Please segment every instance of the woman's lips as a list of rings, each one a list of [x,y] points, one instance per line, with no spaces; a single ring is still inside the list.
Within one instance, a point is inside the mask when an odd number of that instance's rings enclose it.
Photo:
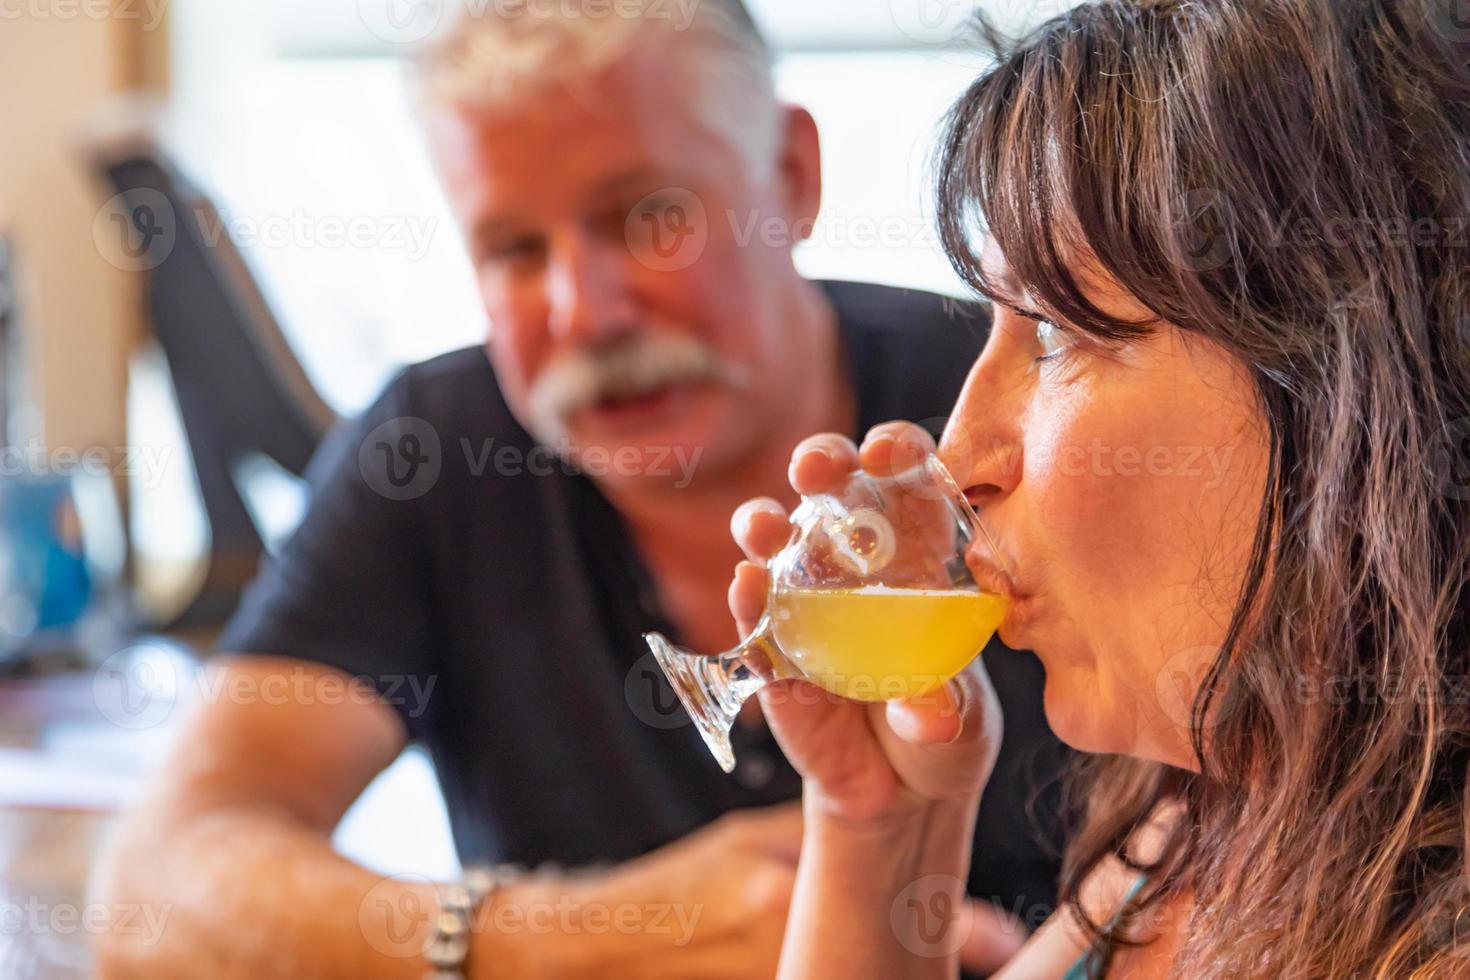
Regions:
[[[983,591],[1005,596],[1013,601],[1020,597],[1011,578],[1006,573],[992,565],[971,560],[968,564],[978,586]]]
[[[1004,554],[998,552],[987,535],[981,534],[972,541],[965,557],[972,574],[982,589],[1004,595],[1014,600],[1027,598],[1026,592],[1019,586],[1013,573],[1014,565]]]
[[[967,565],[981,590],[1005,596],[1009,601],[1006,616],[1001,629],[1015,641],[1018,637],[1016,629],[1034,620],[1033,593],[1018,583],[1014,574],[1010,570],[1015,566],[1001,555],[997,555],[985,541],[975,541],[966,556]]]

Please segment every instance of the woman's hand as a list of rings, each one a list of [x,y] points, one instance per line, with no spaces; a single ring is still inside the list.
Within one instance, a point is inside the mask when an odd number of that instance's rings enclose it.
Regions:
[[[901,821],[936,802],[951,801],[973,808],[993,768],[1003,728],[999,704],[979,657],[960,675],[935,691],[909,700],[875,703],[847,700],[800,679],[769,682],[759,693],[763,711],[787,756],[805,780],[808,813],[854,823]],[[794,451],[789,473],[792,486],[804,496],[836,488],[857,467],[877,476],[904,469],[934,445],[927,432],[907,423],[891,423],[871,429],[861,450],[843,435],[825,434],[807,438]],[[743,504],[732,517],[732,533],[749,559],[738,566],[729,591],[729,605],[743,635],[748,635],[762,616],[770,584],[765,563],[787,543],[792,529],[784,509],[773,500],[761,498]]]

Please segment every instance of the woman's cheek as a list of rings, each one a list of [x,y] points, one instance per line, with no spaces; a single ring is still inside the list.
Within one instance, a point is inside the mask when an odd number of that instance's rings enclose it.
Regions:
[[[1147,475],[1130,467],[1133,450],[1119,440],[1127,436],[1094,423],[1083,428],[1075,418],[1058,418],[1028,452],[1027,478],[1036,501],[1041,504],[1040,523],[1050,540],[1047,549],[1073,577],[1087,580],[1091,588],[1106,591],[1123,576],[1135,578],[1145,570],[1167,499]]]

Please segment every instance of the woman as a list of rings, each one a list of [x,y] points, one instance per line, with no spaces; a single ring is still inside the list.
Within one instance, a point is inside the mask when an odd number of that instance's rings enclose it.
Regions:
[[[1470,421],[1470,18],[1440,0],[1103,0],[1051,20],[974,84],[952,111],[939,164],[940,221],[947,252],[968,283],[993,301],[993,330],[939,446],[1002,552],[969,555],[976,576],[1014,597],[1002,639],[1036,651],[1045,668],[1047,717],[1064,741],[1095,755],[1062,883],[1065,906],[1032,937],[1000,976],[1403,978],[1470,975],[1467,814],[1470,522],[1464,448]],[[955,937],[936,933],[967,865],[970,822],[1003,726],[979,666],[924,703],[865,705],[791,693],[788,681],[761,692],[766,715],[805,779],[805,846],[781,964],[783,978],[953,976]],[[858,465],[881,472],[912,433],[884,426],[859,449],[837,435],[814,436],[797,449],[790,474],[798,491],[815,492]],[[731,583],[731,609],[746,630],[759,614],[768,582],[760,563],[783,544],[788,525],[773,501],[751,501],[731,525],[750,558]]]

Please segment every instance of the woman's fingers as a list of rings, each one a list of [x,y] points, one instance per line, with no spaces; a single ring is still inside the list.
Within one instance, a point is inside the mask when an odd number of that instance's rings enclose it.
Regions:
[[[885,476],[897,472],[904,472],[918,465],[925,456],[935,451],[936,445],[932,436],[923,428],[912,423],[899,421],[881,424],[869,430],[859,454],[859,459],[863,469],[876,476]]]
[[[748,636],[754,629],[764,611],[769,585],[769,573],[762,567],[750,562],[741,562],[736,567],[727,596],[729,607],[741,636]]]
[[[793,453],[787,477],[795,491],[805,496],[829,491],[840,485],[858,465],[858,449],[848,437],[832,433],[824,433],[809,437],[798,444]]]
[[[899,421],[881,424],[869,430],[861,450],[849,439],[839,434],[823,433],[806,438],[794,449],[788,475],[793,488],[803,495],[826,492],[838,486],[859,466],[872,475],[883,476],[905,471],[918,465],[926,455],[936,451],[934,437],[919,425]]]
[[[930,692],[913,698],[887,702],[887,717],[890,727],[903,740],[916,744],[967,743],[973,740],[998,742],[1003,722],[999,703],[981,657],[977,656],[966,668],[946,683]]]
[[[954,742],[963,733],[965,696],[958,682],[951,681],[930,692],[908,699],[887,702],[887,720],[890,727],[901,739],[914,744],[940,744]]]
[[[784,547],[791,534],[791,527],[785,510],[780,503],[771,498],[762,497],[749,500],[738,507],[732,515],[730,525],[732,536],[750,561],[762,565]]]

